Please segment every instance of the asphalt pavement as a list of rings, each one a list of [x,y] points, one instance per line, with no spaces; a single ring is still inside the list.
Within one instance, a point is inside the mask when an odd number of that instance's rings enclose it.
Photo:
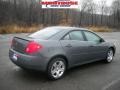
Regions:
[[[73,68],[67,71],[64,77],[64,78],[61,79],[56,81],[52,81],[48,80],[44,73],[38,72],[31,71],[33,72],[27,72],[23,70],[15,65],[9,60],[8,53],[11,41],[13,36],[20,36],[22,37],[28,34],[14,34],[0,35],[0,90],[120,90],[120,32],[113,32],[111,33],[98,33],[101,37],[105,38],[105,40],[109,42],[113,42],[116,46],[117,49],[116,54],[112,63],[108,64],[106,64],[102,62],[96,62],[88,64]]]

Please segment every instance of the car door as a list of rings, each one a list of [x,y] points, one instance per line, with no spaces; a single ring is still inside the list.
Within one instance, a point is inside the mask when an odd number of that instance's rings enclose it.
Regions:
[[[96,34],[90,31],[83,31],[84,35],[85,35],[86,41],[87,43],[86,44],[88,45],[88,49],[87,53],[89,54],[87,54],[89,58],[85,60],[89,61],[92,60],[97,60],[104,59],[106,54],[107,46],[105,44],[104,40]]]
[[[81,64],[85,62],[84,61],[87,59],[85,58],[89,58],[86,54],[88,45],[87,45],[84,37],[82,31],[78,30],[80,31],[72,31],[65,35],[63,39],[61,40],[60,41],[63,48],[66,54],[70,61],[69,61],[71,65],[77,65],[81,63]]]

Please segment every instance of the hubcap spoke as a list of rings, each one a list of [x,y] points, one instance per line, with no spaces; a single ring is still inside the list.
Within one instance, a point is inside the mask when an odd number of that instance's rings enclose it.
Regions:
[[[110,63],[112,61],[113,57],[113,51],[110,51],[109,50],[107,59]]]
[[[51,73],[54,78],[58,78],[62,76],[65,70],[65,64],[61,61],[56,61],[53,65],[51,69]]]

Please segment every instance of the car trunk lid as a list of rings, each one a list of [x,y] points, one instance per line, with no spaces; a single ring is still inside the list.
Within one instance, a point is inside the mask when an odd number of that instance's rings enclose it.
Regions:
[[[25,49],[27,45],[27,44],[30,43],[28,42],[33,40],[30,38],[26,38],[14,37],[12,41],[11,48],[16,51],[21,53],[25,53]]]

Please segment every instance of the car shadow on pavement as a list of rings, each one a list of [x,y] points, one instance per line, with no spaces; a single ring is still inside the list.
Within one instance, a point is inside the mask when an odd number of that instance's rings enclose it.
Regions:
[[[94,70],[93,69],[98,67],[99,69],[99,66],[106,66],[106,64],[108,64],[103,61],[97,61],[95,62],[89,63],[78,66],[72,68],[67,71],[66,75],[69,76],[67,75],[72,75],[73,73],[77,73],[82,72],[80,73],[84,72],[83,73],[87,71],[87,72],[90,71]],[[89,72],[89,73],[93,73],[91,72]]]
[[[51,81],[46,77],[48,76],[44,73],[37,71],[32,71],[34,70],[27,71],[20,68],[18,68],[17,73],[15,71],[15,77],[21,79],[22,80],[34,82],[46,82]],[[68,78],[72,78],[73,74],[76,75],[79,73],[84,74],[84,73],[87,69],[87,71],[90,69],[98,67],[101,65],[102,65],[106,64],[102,61],[96,61],[98,62],[94,62],[92,63],[86,64],[72,68],[68,70],[67,71],[64,77],[62,78],[64,79]]]
[[[44,82],[48,81],[47,76],[45,75],[46,74],[38,71],[31,70],[27,71],[23,69],[19,68],[18,69],[16,73],[15,71],[15,77],[21,79],[22,80],[34,82],[40,82],[38,81]],[[16,74],[17,74],[17,75],[16,76]]]

